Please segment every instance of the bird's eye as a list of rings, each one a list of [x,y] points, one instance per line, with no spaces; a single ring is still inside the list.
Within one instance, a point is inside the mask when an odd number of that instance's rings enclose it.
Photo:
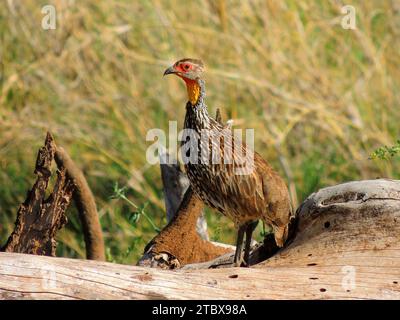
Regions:
[[[190,66],[186,64],[187,65],[185,65],[182,67],[186,70],[188,70]]]

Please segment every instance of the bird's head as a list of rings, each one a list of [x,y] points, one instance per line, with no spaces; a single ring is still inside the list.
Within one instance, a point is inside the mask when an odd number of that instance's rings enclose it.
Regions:
[[[201,78],[202,74],[204,70],[204,65],[202,61],[197,59],[192,59],[186,58],[178,61],[174,64],[165,70],[164,75],[174,74],[181,78],[185,81],[187,88],[189,99],[193,106],[197,102],[200,94],[200,86],[198,82]]]

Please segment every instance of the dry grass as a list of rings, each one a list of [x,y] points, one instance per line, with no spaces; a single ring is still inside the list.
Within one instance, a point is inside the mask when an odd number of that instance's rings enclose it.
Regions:
[[[110,199],[115,181],[130,187],[129,197],[137,204],[149,203],[146,210],[160,227],[164,224],[162,192],[158,167],[146,164],[145,151],[150,144],[144,140],[147,130],[157,127],[167,129],[169,120],[177,120],[182,127],[186,92],[178,79],[162,79],[162,72],[167,65],[182,57],[195,57],[203,59],[207,66],[207,102],[213,114],[218,106],[222,108],[225,118],[233,118],[237,128],[255,128],[256,149],[271,162],[289,181],[292,193],[300,200],[319,187],[350,180],[380,177],[399,177],[400,161],[369,160],[369,154],[380,145],[393,144],[399,136],[400,106],[400,6],[398,1],[353,1],[357,14],[357,30],[341,29],[340,1],[192,1],[141,1],[7,0],[0,3],[0,193],[0,234],[3,241],[12,228],[15,212],[32,182],[32,171],[37,150],[48,130],[54,133],[57,142],[66,147],[79,165],[83,168],[97,198],[110,259],[131,263],[139,256],[144,245],[155,233],[144,219],[132,227],[128,217],[132,208],[117,200]],[[72,214],[71,223],[60,235],[60,255],[84,256],[83,242],[76,217]],[[209,221],[213,238],[233,243],[232,223],[211,213]],[[58,11],[57,31],[41,30],[41,6],[50,3],[55,4]]]

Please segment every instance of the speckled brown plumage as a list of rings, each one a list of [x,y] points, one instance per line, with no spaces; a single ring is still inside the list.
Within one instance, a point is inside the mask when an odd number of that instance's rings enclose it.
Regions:
[[[198,154],[193,157],[184,165],[193,190],[206,204],[233,220],[239,230],[235,260],[236,264],[240,264],[241,258],[241,250],[244,233],[246,233],[245,262],[248,258],[251,235],[256,225],[254,222],[260,219],[272,227],[277,245],[283,246],[288,234],[288,225],[292,216],[292,210],[288,190],[283,180],[278,174],[258,153],[253,151],[242,141],[234,137],[230,128],[225,127],[209,116],[205,102],[205,83],[200,77],[203,70],[203,64],[200,72],[196,72],[196,63],[185,60],[184,64],[191,63],[194,71],[190,76],[189,80],[185,78],[184,67],[179,68],[180,60],[174,66],[177,72],[170,71],[165,73],[176,73],[186,81],[195,81],[200,88],[195,104],[190,96],[186,106],[186,113],[184,125],[184,129],[191,129],[199,142]],[[190,146],[190,150],[183,148],[184,156],[189,156],[197,142],[193,139],[188,139],[181,144]],[[212,156],[222,157],[218,164],[211,163]],[[209,148],[209,153],[202,153],[203,148]],[[205,131],[208,135],[208,139],[203,141]],[[230,163],[224,162],[229,158]]]

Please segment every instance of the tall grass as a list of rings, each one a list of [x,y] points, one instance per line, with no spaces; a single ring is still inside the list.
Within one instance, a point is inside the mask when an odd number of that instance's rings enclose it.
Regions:
[[[131,207],[123,201],[111,198],[115,182],[129,187],[127,197],[139,206],[147,202],[146,212],[158,227],[165,224],[164,209],[159,168],[146,163],[145,152],[149,144],[145,139],[147,130],[154,128],[168,129],[168,120],[177,120],[181,128],[185,111],[186,91],[179,79],[162,79],[163,69],[181,57],[201,58],[207,65],[207,103],[212,114],[218,107],[222,109],[225,119],[232,118],[237,128],[254,128],[257,150],[285,176],[294,197],[299,201],[320,187],[350,180],[383,177],[399,178],[399,157],[388,161],[368,159],[371,152],[381,145],[393,145],[399,137],[400,107],[400,6],[398,0],[351,1],[357,13],[357,30],[346,30],[341,27],[341,1],[316,1],[296,0],[274,1],[195,1],[171,0],[138,1],[9,0],[0,2],[0,237],[2,244],[12,229],[16,212],[34,178],[32,173],[37,150],[43,141],[47,129],[55,135],[57,143],[64,146],[84,171],[97,200],[110,260],[132,264],[139,257],[144,246],[155,234],[154,228],[144,219],[134,224],[130,223]],[[84,258],[84,244],[76,214],[71,209],[69,225],[59,233],[59,255]],[[211,238],[233,243],[235,231],[229,220],[208,211]],[[41,29],[41,7],[46,4],[54,4],[57,9],[57,30]]]

